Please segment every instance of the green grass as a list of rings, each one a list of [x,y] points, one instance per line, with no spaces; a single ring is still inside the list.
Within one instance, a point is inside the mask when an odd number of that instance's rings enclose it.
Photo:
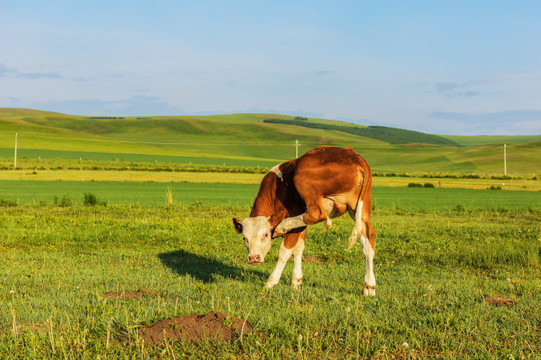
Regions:
[[[440,135],[440,136],[456,143],[463,146],[471,146],[492,144],[499,143],[503,144],[505,143],[509,144],[512,143],[516,144],[532,142],[541,142],[541,135],[524,135],[523,136],[517,135],[514,136],[494,135],[489,136],[485,135],[468,136],[454,135]]]
[[[191,205],[201,203],[209,205],[249,205],[253,202],[254,194],[257,194],[258,185],[222,183],[171,183],[143,182],[63,181],[0,181],[0,198],[15,201],[21,205],[41,204],[45,203],[52,204],[55,198],[60,199],[67,197],[72,203],[82,204],[84,193],[91,193],[111,205],[157,206],[166,204],[166,195],[167,187],[171,189],[174,201],[178,204]]]
[[[52,204],[55,198],[60,199],[67,197],[73,203],[82,204],[83,193],[91,193],[112,205],[126,205],[149,206],[165,205],[167,188],[171,189],[174,201],[181,204],[190,205],[197,203],[214,205],[250,206],[260,186],[256,184],[210,183],[196,183],[182,182],[178,183],[140,182],[78,181],[46,181],[30,180],[26,181],[10,180],[0,180],[0,199],[13,201],[20,205],[44,204]],[[424,188],[410,188],[405,187],[373,187],[373,208],[388,210],[413,209],[426,211],[435,210],[471,210],[494,209],[504,210],[523,209],[541,209],[541,192],[523,191],[506,191]]]
[[[278,245],[276,240],[266,263],[256,267],[246,264],[246,251],[239,236],[231,227],[231,216],[246,216],[250,208],[206,205],[165,207],[116,206],[21,206],[0,208],[0,241],[2,285],[0,295],[0,358],[172,358],[173,352],[176,358],[258,358],[273,359],[296,358],[391,358],[404,357],[427,358],[536,358],[541,350],[541,305],[540,212],[521,209],[505,211],[489,210],[450,212],[446,210],[422,211],[413,209],[424,200],[422,196],[410,201],[411,207],[392,210],[375,210],[372,221],[378,233],[375,271],[378,283],[377,298],[362,297],[363,255],[359,245],[350,252],[343,252],[353,221],[344,217],[336,219],[328,237],[324,237],[321,226],[313,227],[308,234],[305,255],[322,259],[323,263],[304,263],[304,286],[295,292],[289,285],[292,264],[288,264],[280,284],[271,291],[262,291],[262,285],[274,266]],[[194,313],[205,313],[212,310],[224,311],[234,317],[247,318],[257,331],[233,343],[169,343],[153,347],[139,343],[134,333],[137,327],[157,320]],[[105,292],[138,290],[143,286],[159,292],[139,299],[104,299]],[[492,296],[506,297],[517,301],[515,307],[496,307],[483,303],[481,299]],[[108,332],[112,340],[106,349]]]
[[[308,119],[308,122],[328,129],[268,123],[263,123],[265,119],[293,119],[289,116],[273,114],[239,114],[215,116],[130,117],[119,119],[103,119],[18,109],[0,109],[0,156],[12,160],[15,132],[19,134],[19,149],[21,157],[30,157],[106,160],[114,158],[132,161],[158,161],[238,166],[268,166],[295,157],[295,140],[300,142],[300,155],[315,146],[330,145],[353,148],[366,157],[374,171],[470,173],[487,174],[503,174],[503,143],[508,143],[508,174],[532,176],[541,172],[541,140],[540,136],[478,137],[445,137],[465,147],[420,144],[422,137],[409,137],[412,132],[396,129],[390,132],[386,129],[372,128],[367,134],[376,138],[340,131],[335,129],[371,129],[346,123],[320,119]],[[380,130],[385,130],[385,141],[378,135]],[[413,141],[417,144],[394,144],[390,143]],[[435,135],[427,135],[429,139],[442,138]]]
[[[25,160],[30,160],[34,166],[43,166],[35,159],[48,160],[54,160],[55,164],[59,160],[91,160],[103,162],[112,161],[145,163],[157,163],[162,164],[166,163],[231,166],[260,167],[270,168],[278,163],[278,160],[253,159],[241,159],[226,157],[209,157],[201,156],[197,157],[191,156],[160,155],[154,154],[124,153],[91,152],[85,151],[68,151],[54,150],[32,149],[20,149],[18,152],[18,158],[19,168],[24,164]],[[0,149],[0,162],[6,162],[11,168],[13,165],[13,161],[7,161],[8,158],[13,158],[14,149]]]
[[[0,181],[0,357],[33,359],[162,358],[298,359],[389,358],[538,358],[541,351],[541,192],[392,187],[373,187],[373,224],[377,234],[375,269],[378,297],[362,297],[364,261],[361,246],[344,252],[353,221],[345,216],[334,220],[329,236],[324,236],[322,223],[309,229],[304,257],[320,260],[303,263],[304,284],[299,291],[289,287],[292,264],[287,265],[280,284],[269,292],[261,289],[274,266],[279,243],[275,240],[266,262],[256,268],[246,263],[246,251],[239,235],[232,229],[231,218],[248,216],[258,184],[65,181]],[[97,119],[26,110],[0,109],[0,164],[9,166],[14,132],[19,132],[21,163],[28,168],[69,166],[121,167],[131,165],[157,171],[155,160],[175,169],[186,161],[239,167],[272,164],[293,157],[293,141],[298,138],[306,148],[319,144],[351,145],[365,155],[374,170],[400,172],[501,173],[501,145],[485,145],[456,148],[437,146],[401,146],[338,132],[259,123],[269,115],[243,114],[222,116]],[[249,321],[257,331],[232,343],[166,343],[154,347],[141,344],[136,335],[136,328],[160,319],[218,310]],[[541,143],[530,142],[508,145],[508,169],[530,176],[538,171]],[[144,286],[159,293],[136,299],[105,299],[105,292],[138,290]],[[495,307],[481,301],[494,295],[517,301],[514,307]],[[308,119],[323,124],[334,124],[328,120]],[[476,143],[481,139],[452,139]]]
[[[264,122],[269,123],[300,126],[302,127],[323,129],[331,131],[337,131],[371,138],[386,142],[390,144],[399,144],[420,143],[438,145],[456,146],[459,145],[450,140],[436,135],[427,134],[415,131],[401,129],[381,126],[352,126],[323,124],[305,120],[264,119]]]

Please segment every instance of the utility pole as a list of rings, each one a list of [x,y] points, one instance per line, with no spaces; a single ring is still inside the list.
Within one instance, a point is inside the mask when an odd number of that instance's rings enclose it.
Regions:
[[[506,144],[504,144],[504,175],[507,176],[507,169],[506,152]]]
[[[16,169],[17,163],[17,143],[18,133],[16,133],[15,139],[15,143],[14,160],[14,169]]]
[[[298,141],[299,140],[295,140],[296,150],[296,158],[298,158],[298,154],[299,146],[300,145]]]

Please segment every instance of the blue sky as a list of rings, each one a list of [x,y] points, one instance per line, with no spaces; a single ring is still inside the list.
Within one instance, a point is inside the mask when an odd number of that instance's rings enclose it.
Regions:
[[[541,134],[541,1],[362,1],[248,1],[162,1],[101,1],[51,1],[0,0],[0,107],[22,107],[85,115],[155,115],[216,114],[240,112],[271,112],[345,120],[370,125],[383,125],[440,134],[488,135]]]

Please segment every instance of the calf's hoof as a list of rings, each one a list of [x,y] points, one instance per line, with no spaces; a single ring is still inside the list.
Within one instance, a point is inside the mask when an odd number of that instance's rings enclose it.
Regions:
[[[287,232],[284,225],[282,227],[280,223],[274,230],[273,234],[273,238],[281,237],[287,233]]]
[[[363,295],[368,296],[375,296],[376,294],[375,290],[376,288],[377,287],[365,284],[363,290]]]
[[[302,278],[298,279],[293,279],[291,284],[292,284],[293,289],[295,289],[295,290],[299,289],[302,284]]]

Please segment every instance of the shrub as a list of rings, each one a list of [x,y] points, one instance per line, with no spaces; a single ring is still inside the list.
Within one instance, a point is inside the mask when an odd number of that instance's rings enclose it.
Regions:
[[[423,187],[423,185],[419,183],[410,183],[409,182],[408,187],[413,188],[419,188]]]
[[[435,187],[434,184],[430,183],[424,183],[423,187],[426,188],[433,188]]]
[[[12,200],[0,198],[0,207],[16,207],[18,205],[17,202]]]
[[[62,207],[67,207],[72,206],[72,200],[67,196],[69,195],[64,195],[60,200],[56,195],[53,200],[54,205]]]
[[[83,204],[87,206],[93,206],[100,205],[105,206],[107,205],[106,201],[99,201],[95,194],[91,193],[84,193],[84,197]]]
[[[94,206],[98,203],[97,198],[94,194],[90,193],[84,193],[84,197],[83,204],[89,206]]]

